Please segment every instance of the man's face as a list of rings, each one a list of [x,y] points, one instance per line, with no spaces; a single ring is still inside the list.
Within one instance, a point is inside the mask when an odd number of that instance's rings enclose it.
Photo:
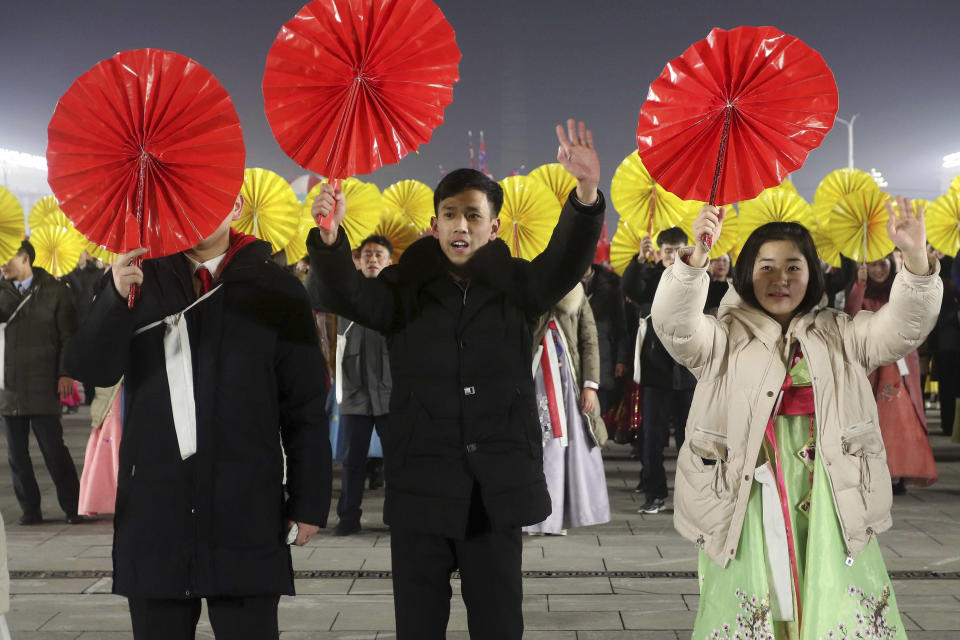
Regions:
[[[660,245],[660,255],[662,264],[665,268],[671,266],[674,262],[677,255],[677,251],[684,245],[678,244],[668,244],[670,243]]]
[[[490,204],[486,196],[482,191],[471,189],[451,196],[440,201],[436,215],[431,222],[431,234],[439,241],[441,249],[451,263],[458,266],[466,264],[478,249],[497,237],[500,224],[499,218],[493,217]]]
[[[24,253],[17,253],[14,257],[9,260],[0,270],[4,279],[9,280],[15,280],[19,281],[23,280],[28,268],[28,256]]]
[[[392,262],[390,251],[382,245],[372,242],[367,242],[360,250],[360,254],[359,261],[361,270],[364,276],[368,278],[376,278],[382,270]]]

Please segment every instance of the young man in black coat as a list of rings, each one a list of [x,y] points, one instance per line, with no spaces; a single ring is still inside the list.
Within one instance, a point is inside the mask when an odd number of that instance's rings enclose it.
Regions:
[[[293,572],[287,537],[297,525],[296,544],[303,545],[326,522],[331,490],[331,458],[325,402],[324,363],[303,285],[270,260],[270,245],[231,230],[230,224],[242,211],[243,199],[239,196],[232,212],[213,234],[189,251],[143,262],[142,270],[131,263],[144,249],[120,256],[88,316],[68,348],[67,367],[81,378],[106,388],[124,377],[124,419],[115,516],[113,592],[128,597],[135,639],[193,639],[203,596],[217,638],[278,638],[277,608],[280,595],[294,595]],[[138,302],[129,310],[126,299],[132,284],[142,285]],[[286,453],[286,488],[283,482]]]
[[[353,268],[346,236],[339,224],[345,213],[343,196],[328,187],[314,200],[314,217],[333,215],[332,229],[312,229],[307,241],[312,266],[307,285],[314,302],[385,334],[389,346],[393,385],[389,426],[383,437],[387,486],[384,519],[390,525],[397,640],[432,640],[444,637],[449,613],[450,573],[460,570],[471,638],[511,640],[522,637],[521,527],[543,521],[551,509],[543,471],[541,439],[531,367],[532,323],[573,288],[591,261],[600,232],[604,202],[597,189],[600,168],[590,132],[570,120],[566,132],[558,126],[559,161],[578,179],[545,251],[531,262],[511,258],[508,247],[497,238],[503,194],[499,185],[477,171],[462,169],[449,173],[435,190],[432,235],[411,245],[396,266],[386,267],[377,279],[366,279]]]

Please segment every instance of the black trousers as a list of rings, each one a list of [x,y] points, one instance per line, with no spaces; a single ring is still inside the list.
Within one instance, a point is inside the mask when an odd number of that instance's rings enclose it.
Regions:
[[[668,443],[670,423],[674,423],[676,443],[678,450],[683,444],[687,419],[693,397],[693,390],[678,391],[653,387],[643,387],[643,409],[642,413],[643,435],[643,467],[641,475],[646,487],[646,499],[666,498],[668,494],[667,481],[663,453]]]
[[[340,418],[344,435],[347,439],[348,443],[343,465],[341,493],[337,505],[337,514],[340,521],[359,524],[362,513],[361,507],[364,490],[367,457],[374,427],[381,439],[388,425],[388,415],[373,416],[342,414]]]
[[[55,485],[59,504],[67,516],[77,515],[79,492],[79,479],[72,459],[63,439],[63,429],[59,415],[36,415],[32,416],[4,416],[5,432],[8,448],[8,461],[12,472],[14,491],[24,515],[41,516],[41,497],[29,451],[29,436],[31,425],[43,458]]]
[[[939,394],[941,417],[941,427],[944,434],[952,435],[956,409],[956,401],[960,394],[960,352],[954,351],[942,351],[936,353],[935,358],[937,365],[937,374],[939,386]]]
[[[253,597],[207,597],[208,615],[216,638],[223,640],[275,640],[279,638],[277,609],[280,596],[257,596]],[[174,599],[128,598],[129,607],[135,640],[193,640],[201,611],[201,598]]]
[[[523,633],[521,556],[522,546],[520,529],[492,530],[482,512],[465,539],[454,539],[415,531],[391,529],[391,549],[397,640],[443,640],[446,636],[452,592],[450,578],[453,571],[460,569],[462,596],[467,609],[468,625],[471,640],[521,640]],[[475,490],[472,507],[474,511],[483,512]]]

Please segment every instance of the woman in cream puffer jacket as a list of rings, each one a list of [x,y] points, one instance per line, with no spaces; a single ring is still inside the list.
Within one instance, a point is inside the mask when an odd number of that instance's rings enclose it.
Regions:
[[[678,260],[663,274],[652,308],[653,327],[671,355],[699,379],[688,419],[685,442],[677,462],[674,527],[686,538],[696,543],[713,561],[724,568],[736,555],[761,445],[795,346],[798,342],[812,377],[817,431],[816,446],[830,484],[850,564],[874,535],[890,527],[891,487],[875,402],[866,374],[915,350],[936,323],[942,292],[937,264],[926,275],[916,275],[905,268],[896,277],[888,304],[876,313],[862,312],[854,318],[826,308],[793,316],[786,328],[762,309],[744,302],[732,287],[721,304],[717,319],[702,313],[710,280],[706,270]],[[706,227],[720,229],[716,215],[711,216]]]

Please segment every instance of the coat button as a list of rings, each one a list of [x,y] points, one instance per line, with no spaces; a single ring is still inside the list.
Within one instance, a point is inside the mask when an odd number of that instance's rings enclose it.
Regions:
[[[191,596],[191,592],[188,588],[186,591],[185,589],[185,595],[186,597],[190,597]]]
[[[768,391],[766,395],[768,396],[766,397],[772,397],[774,396],[774,392],[772,391]]]
[[[744,481],[749,481],[751,480],[751,476],[748,474],[747,473],[744,477]]]
[[[464,387],[463,391],[465,396],[470,396],[475,395],[476,391],[474,386],[467,386],[469,387]]]
[[[466,445],[466,452],[471,453],[476,451],[478,447],[476,443],[470,443]]]
[[[190,509],[190,513],[192,514],[196,514],[196,510],[197,511],[195,507],[194,507]]]

